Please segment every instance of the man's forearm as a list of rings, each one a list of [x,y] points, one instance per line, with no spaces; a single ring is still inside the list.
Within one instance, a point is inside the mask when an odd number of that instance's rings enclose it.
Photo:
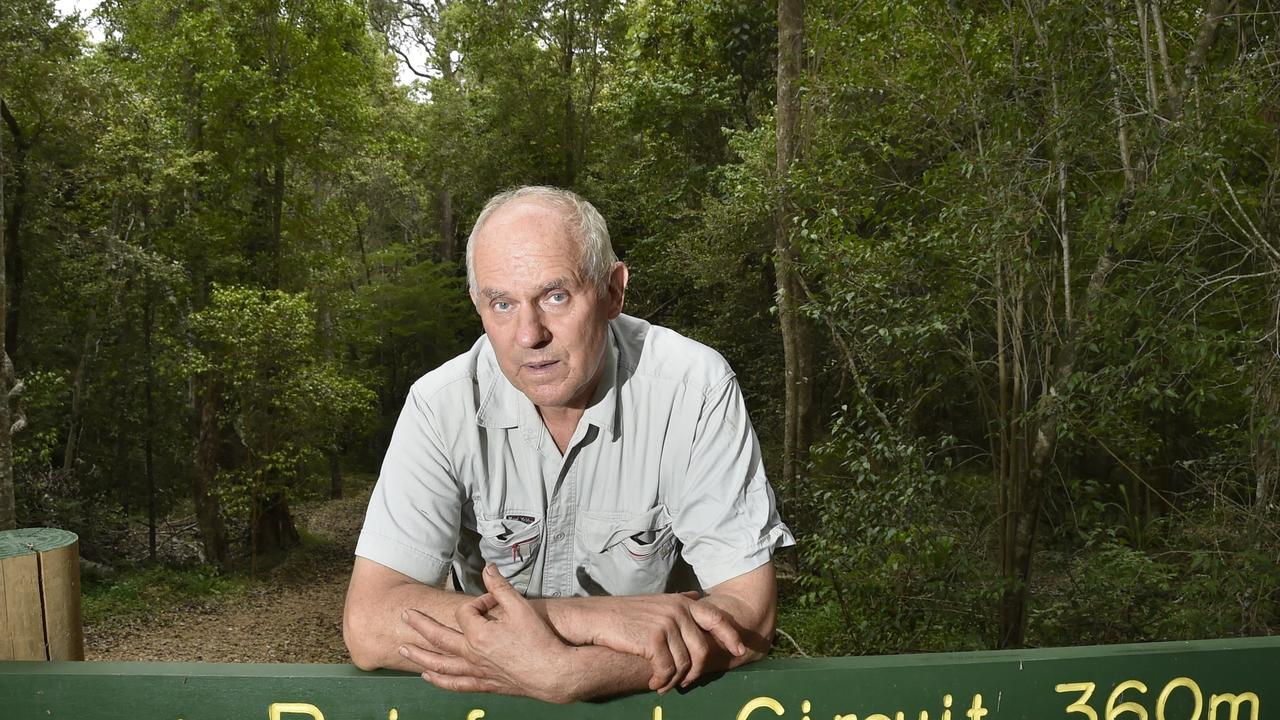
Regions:
[[[773,602],[751,602],[752,595],[728,582],[697,602],[683,594],[624,597],[590,597],[539,599],[526,601],[566,645],[591,652],[573,652],[570,657],[583,668],[572,675],[584,683],[586,695],[674,687],[675,683],[692,681],[703,672],[725,670],[766,655],[772,635]],[[425,585],[358,557],[344,615],[344,635],[354,663],[363,669],[387,668],[420,672],[424,668],[399,653],[405,645],[423,646],[423,637],[405,622],[405,612],[417,611],[450,629],[458,629],[457,608],[476,599],[470,596]]]
[[[652,673],[649,663],[639,656],[615,651],[601,646],[586,645],[571,647],[571,666],[577,679],[570,695],[570,701],[584,701],[648,690]]]
[[[403,583],[376,592],[362,593],[358,598],[349,593],[344,614],[343,634],[354,664],[365,670],[385,668],[421,672],[422,668],[400,655],[399,648],[407,643],[421,643],[421,638],[402,620],[406,610],[415,609],[452,628],[457,630],[456,611],[458,607],[473,598],[463,594],[417,583]]]

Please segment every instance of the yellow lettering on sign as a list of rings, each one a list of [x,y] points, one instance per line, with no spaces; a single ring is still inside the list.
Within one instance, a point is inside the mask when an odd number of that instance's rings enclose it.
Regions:
[[[1239,706],[1244,702],[1249,702],[1251,706],[1251,720],[1258,720],[1260,709],[1260,700],[1254,692],[1246,692],[1239,695],[1232,693],[1215,694],[1211,696],[1210,705],[1209,720],[1216,720],[1217,706],[1223,702],[1229,702],[1231,706],[1230,720],[1238,720]]]
[[[865,720],[890,720],[887,715],[881,714],[873,714],[867,716]]]
[[[398,720],[398,709],[393,708],[388,711],[388,720]]]
[[[982,694],[975,694],[972,701],[972,705],[970,709],[966,711],[966,715],[969,720],[981,720],[989,711],[982,707]]]
[[[1138,703],[1132,701],[1116,704],[1116,702],[1124,692],[1130,689],[1135,689],[1142,693],[1148,692],[1145,684],[1137,680],[1130,680],[1121,683],[1113,690],[1107,702],[1105,720],[1114,720],[1123,713],[1130,712],[1138,716],[1138,720],[1147,720],[1148,714],[1145,708]]]
[[[1097,685],[1091,682],[1085,683],[1067,683],[1055,685],[1055,692],[1060,693],[1081,692],[1081,694],[1077,701],[1067,706],[1066,711],[1083,714],[1090,720],[1098,720],[1097,712],[1087,704]]]
[[[286,713],[293,714],[304,714],[308,715],[315,720],[324,720],[324,715],[316,706],[308,703],[272,703],[269,707],[269,720],[281,720],[281,716]]]
[[[480,720],[485,717],[485,711],[482,709],[473,709],[468,712],[466,720]]]
[[[775,715],[782,716],[784,713],[784,709],[778,701],[768,696],[759,696],[745,703],[737,715],[735,720],[746,720],[756,709],[766,708],[774,712]]]
[[[652,720],[662,720],[663,718],[662,710],[661,706],[655,706],[653,712],[652,716]]]
[[[852,714],[842,715],[838,714],[833,717],[833,720],[858,720],[857,714]]]
[[[1166,703],[1173,690],[1182,687],[1189,689],[1193,696],[1195,702],[1194,711],[1188,720],[1198,720],[1202,710],[1203,702],[1202,693],[1197,683],[1186,677],[1181,677],[1173,679],[1165,686],[1158,698],[1156,708],[1156,714],[1157,720],[1165,720],[1165,709]]]

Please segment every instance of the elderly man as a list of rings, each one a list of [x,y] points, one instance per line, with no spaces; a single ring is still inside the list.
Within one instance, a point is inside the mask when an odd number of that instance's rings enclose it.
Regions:
[[[528,186],[493,197],[478,217],[467,248],[469,290],[486,332],[469,351],[422,377],[412,388],[396,427],[360,535],[344,615],[344,637],[356,666],[413,670],[443,689],[525,695],[553,702],[569,702],[648,688],[661,692],[688,685],[705,672],[730,668],[766,655],[772,637],[776,602],[772,552],[794,541],[780,520],[761,464],[759,447],[733,373],[717,352],[668,330],[621,314],[629,270],[614,255],[604,220],[590,204],[572,192]],[[443,589],[451,570],[461,593]]]

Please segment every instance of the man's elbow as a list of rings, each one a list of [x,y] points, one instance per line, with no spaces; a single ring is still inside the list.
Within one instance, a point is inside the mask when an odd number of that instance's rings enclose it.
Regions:
[[[776,614],[771,611],[756,624],[755,633],[759,640],[758,642],[744,642],[746,651],[741,658],[743,664],[763,659],[768,656],[776,635]]]
[[[343,638],[352,662],[358,668],[365,671],[377,670],[384,667],[381,656],[376,647],[368,620],[352,609],[349,603],[344,610],[342,630]]]
[[[744,656],[746,662],[751,662],[762,659],[768,656],[776,636],[777,620],[777,600],[776,590],[769,593],[766,599],[758,609],[752,631],[759,640],[758,642],[744,642],[747,650]]]

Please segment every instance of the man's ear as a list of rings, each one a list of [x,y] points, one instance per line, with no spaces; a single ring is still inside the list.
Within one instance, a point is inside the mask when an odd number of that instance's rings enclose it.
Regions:
[[[610,304],[608,318],[614,320],[621,312],[624,305],[626,288],[629,280],[629,270],[623,262],[617,262],[610,274],[608,291]]]

